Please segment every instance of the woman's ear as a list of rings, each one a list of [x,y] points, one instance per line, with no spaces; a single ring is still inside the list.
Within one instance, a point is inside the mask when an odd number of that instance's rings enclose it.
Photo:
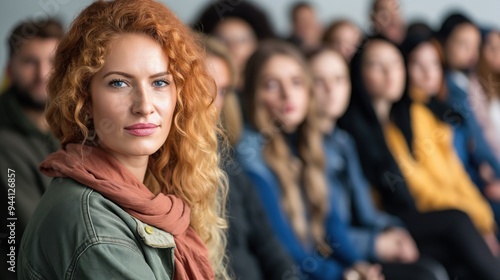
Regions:
[[[81,114],[83,117],[84,122],[87,123],[89,120],[93,119],[92,109],[92,105],[89,103],[88,103],[82,108],[81,113]]]

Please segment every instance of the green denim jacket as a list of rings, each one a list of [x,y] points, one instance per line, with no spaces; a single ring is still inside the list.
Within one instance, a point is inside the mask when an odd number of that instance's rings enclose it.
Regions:
[[[97,192],[69,178],[55,178],[48,187],[28,225],[22,239],[18,264],[18,279],[141,279],[173,279],[174,267],[174,253],[175,243],[172,235],[166,232],[144,223],[133,217],[117,205]]]

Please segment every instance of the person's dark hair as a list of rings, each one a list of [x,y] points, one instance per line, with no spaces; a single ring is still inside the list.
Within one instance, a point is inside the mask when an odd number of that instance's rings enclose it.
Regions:
[[[431,43],[438,53],[440,58],[441,66],[443,73],[445,68],[444,61],[444,55],[441,47],[435,37],[435,32],[426,24],[422,22],[416,22],[408,26],[407,36],[401,47],[407,69],[408,71],[408,65],[411,54],[415,49],[425,43]],[[443,81],[440,92],[435,93],[436,95],[429,99],[426,105],[433,113],[435,117],[444,122],[446,122],[452,118],[458,121],[462,122],[462,117],[459,113],[454,111],[444,100],[446,96],[446,86],[444,80]]]
[[[379,8],[379,4],[380,0],[373,0],[370,6],[370,13],[374,13],[378,12]]]
[[[407,35],[400,47],[404,57],[406,61],[407,60],[412,51],[423,43],[427,42],[431,42],[435,37],[435,33],[426,23],[420,22],[416,22],[409,25],[407,29]]]
[[[293,22],[296,20],[296,16],[299,10],[303,8],[308,8],[312,9],[313,8],[311,4],[309,2],[303,1],[299,1],[301,2],[294,3],[291,8],[290,11],[289,16],[291,21]]]
[[[380,4],[381,0],[373,0],[371,3],[369,12],[373,17],[373,14],[380,12],[381,10]],[[398,0],[397,0],[398,2],[400,1]]]
[[[406,185],[401,171],[397,163],[387,145],[382,127],[378,120],[369,95],[368,90],[362,79],[362,62],[365,51],[369,44],[375,41],[383,41],[399,49],[394,43],[382,36],[378,35],[370,37],[363,42],[351,61],[351,69],[350,69],[352,92],[350,103],[346,112],[342,118],[340,118],[338,123],[340,127],[348,131],[355,139],[359,153],[363,170],[366,177],[373,186],[378,190],[381,195],[385,209],[388,212],[399,215],[403,212],[417,212],[415,203]],[[408,105],[407,100],[402,100],[398,106],[401,109],[392,110],[391,115],[401,115],[399,111],[404,111],[403,108]],[[396,122],[409,122],[409,112],[402,120]],[[402,133],[407,134],[407,130]],[[405,139],[409,136],[405,135]]]
[[[194,22],[193,27],[195,30],[205,34],[212,34],[219,23],[228,18],[238,18],[248,23],[252,28],[258,40],[270,39],[276,37],[275,33],[267,15],[263,10],[247,1],[240,1],[235,4],[235,1],[225,0],[216,1],[206,6],[206,7],[201,14],[198,19]]]
[[[9,54],[9,58],[13,58],[14,54],[18,52],[23,43],[29,40],[34,38],[49,39],[61,39],[64,34],[64,29],[61,23],[57,19],[49,18],[51,19],[34,21],[30,20],[19,23],[12,31],[8,39]]]
[[[447,16],[443,22],[439,31],[438,30],[437,36],[438,40],[444,45],[449,36],[450,36],[457,26],[466,23],[473,25],[475,25],[472,20],[463,14],[458,12],[454,12]]]
[[[407,37],[411,37],[418,36],[422,37],[426,36],[429,37],[433,37],[435,36],[435,32],[428,24],[423,21],[416,21],[408,25],[407,30]]]

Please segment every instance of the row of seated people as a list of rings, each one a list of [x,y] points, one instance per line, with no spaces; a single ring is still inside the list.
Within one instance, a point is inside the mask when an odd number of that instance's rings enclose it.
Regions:
[[[203,31],[215,36],[207,41],[207,65],[219,89],[215,106],[221,111],[221,120],[233,149],[228,153],[225,168],[230,180],[228,207],[229,231],[228,253],[230,266],[237,279],[383,279],[499,279],[497,227],[500,211],[500,173],[498,139],[498,70],[500,31],[479,29],[463,15],[451,15],[436,34],[423,23],[410,25],[401,40],[391,35],[395,30],[364,38],[355,25],[345,19],[335,23],[321,35],[323,45],[307,44],[307,32],[304,40],[288,39],[297,46],[277,40],[268,40],[274,36],[259,31],[254,25],[259,21],[238,13],[246,8],[243,3],[230,12],[223,21],[213,20],[203,24]],[[20,64],[23,53],[11,53],[11,86],[0,101],[3,139],[2,160],[16,170],[29,174],[57,145],[42,120],[45,103],[26,93],[44,90],[45,74],[40,72],[31,85],[23,84]],[[19,187],[22,222],[26,222],[37,205],[32,203],[45,189],[25,190]],[[39,174],[18,179],[28,181],[17,186],[48,185],[48,178]],[[47,35],[53,50],[62,33],[51,24]],[[235,37],[243,34],[256,41],[246,48]],[[19,140],[11,134],[19,128],[29,141]],[[299,18],[299,7],[308,12],[311,6],[297,6],[295,14]],[[207,20],[214,11],[209,9],[199,21]],[[385,1],[375,1],[374,10],[381,8]]]
[[[351,55],[327,43],[311,51],[302,50],[282,41],[262,39],[244,65],[236,86],[243,117],[234,111],[224,118],[224,110],[234,110],[236,100],[222,106],[223,119],[233,143],[239,138],[234,148],[234,161],[230,161],[228,173],[232,177],[246,176],[256,190],[274,232],[297,266],[293,269],[284,265],[281,274],[316,279],[339,279],[343,276],[358,275],[371,279],[425,279],[497,279],[498,249],[496,218],[497,158],[493,152],[494,138],[486,139],[471,105],[465,94],[484,95],[486,87],[477,76],[494,72],[472,72],[479,55],[481,33],[469,19],[457,14],[449,17],[437,34],[423,23],[410,24],[405,40],[398,44],[381,35],[364,38]],[[480,65],[496,61],[491,50],[499,32],[488,32],[481,48]],[[249,275],[240,265],[245,262],[234,258],[235,271],[242,269],[237,275]],[[459,89],[457,79],[470,79],[465,86]],[[243,126],[226,123],[244,118]],[[463,53],[463,44],[471,44],[467,48],[473,51]],[[233,183],[230,192],[237,192],[238,183]],[[242,223],[242,219],[230,219],[235,224]],[[222,76],[217,71],[214,77],[217,81]],[[267,253],[265,259],[275,260]],[[224,98],[234,99],[231,93]]]

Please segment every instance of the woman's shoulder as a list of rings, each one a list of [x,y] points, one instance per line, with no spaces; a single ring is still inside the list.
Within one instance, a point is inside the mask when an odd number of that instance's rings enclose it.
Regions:
[[[416,121],[420,122],[422,121],[426,121],[436,123],[441,123],[441,122],[427,106],[421,103],[412,103],[410,110],[411,110],[412,117],[414,122]]]
[[[245,125],[242,131],[241,138],[240,136],[240,141],[238,142],[237,147],[247,147],[245,146],[259,147],[263,145],[264,143],[264,137],[259,131],[252,127],[248,125]]]
[[[264,158],[263,151],[266,141],[267,141],[263,134],[256,130],[248,126],[245,126],[242,136],[235,150],[236,167],[232,170],[240,170],[245,172],[253,182],[254,184],[259,185],[263,184],[263,181],[268,182],[274,182],[276,178],[274,174],[269,167]]]
[[[240,164],[244,165],[244,167],[248,167],[252,166],[256,164],[261,164],[262,160],[262,151],[265,141],[263,135],[256,130],[248,126],[245,126],[241,135],[239,143],[235,146],[235,157]]]
[[[20,249],[22,261],[41,273],[48,273],[44,267],[51,266],[54,274],[61,275],[72,270],[82,255],[90,248],[98,248],[95,246],[117,246],[117,248],[126,248],[130,253],[135,251],[138,255],[142,255],[139,242],[137,236],[140,223],[117,205],[92,189],[69,178],[54,178],[41,200],[29,222],[23,237]]]
[[[121,236],[118,232],[122,232],[127,227],[127,223],[135,225],[133,218],[122,208],[93,189],[70,178],[54,178],[43,197],[34,215],[38,215],[38,221],[50,224],[55,223],[49,227],[64,231],[68,226],[84,232],[83,238],[91,238],[98,235]],[[121,229],[117,232],[113,232],[116,228]]]
[[[352,146],[354,143],[354,139],[350,134],[350,133],[343,129],[339,127],[336,127],[334,132],[333,135],[335,138],[335,139],[338,144],[339,145],[343,147]]]
[[[431,110],[426,106],[422,104],[412,104],[411,111],[412,109],[412,124],[414,132],[422,139],[427,143],[431,140],[435,142],[451,143],[453,135],[452,128],[448,123],[444,122],[437,118]]]
[[[73,253],[83,244],[96,241],[103,236],[107,236],[131,241],[135,239],[132,229],[138,226],[130,215],[117,205],[90,188],[70,178],[54,178],[39,203],[29,222],[23,237],[23,249],[28,251],[37,246],[47,254],[63,249]]]

